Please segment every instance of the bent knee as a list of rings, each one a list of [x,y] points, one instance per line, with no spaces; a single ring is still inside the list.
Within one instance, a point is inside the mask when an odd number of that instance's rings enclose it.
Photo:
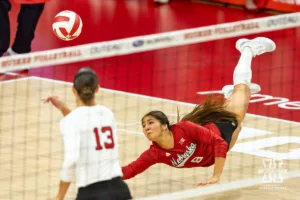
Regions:
[[[238,84],[234,86],[234,91],[233,92],[236,90],[243,90],[250,91],[250,89],[248,85],[244,84]]]

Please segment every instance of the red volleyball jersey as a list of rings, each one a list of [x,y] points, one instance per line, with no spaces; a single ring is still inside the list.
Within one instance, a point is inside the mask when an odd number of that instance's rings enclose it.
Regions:
[[[160,147],[154,142],[152,144],[149,149],[142,153],[139,158],[126,166],[122,167],[123,175],[123,179],[129,179],[144,171],[152,165],[158,163],[163,163],[173,167],[180,168],[205,167],[213,165],[216,157],[221,157],[226,158],[228,147],[228,145],[222,137],[218,128],[214,123],[208,123],[202,126],[188,121],[182,121],[170,127],[174,138],[174,147],[171,149],[164,149]]]

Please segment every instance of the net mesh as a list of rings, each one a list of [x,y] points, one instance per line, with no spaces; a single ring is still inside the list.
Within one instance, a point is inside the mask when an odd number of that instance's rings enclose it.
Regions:
[[[76,107],[71,88],[74,75],[82,67],[90,67],[98,73],[102,90],[96,97],[98,102],[111,108],[115,113],[118,125],[120,161],[123,166],[134,160],[145,150],[149,148],[150,142],[144,137],[140,123],[141,117],[150,110],[163,110],[174,124],[177,120],[177,106],[182,114],[191,110],[195,104],[203,101],[209,93],[220,93],[220,89],[227,84],[232,84],[232,74],[239,56],[234,46],[236,40],[241,37],[250,37],[263,36],[272,38],[277,43],[277,49],[274,53],[255,58],[253,62],[253,82],[258,83],[262,86],[262,93],[252,96],[248,114],[243,124],[243,129],[239,137],[239,141],[228,155],[220,184],[203,187],[196,187],[199,182],[212,176],[213,167],[207,168],[178,169],[160,164],[155,165],[136,177],[126,181],[134,197],[142,199],[197,199],[204,195],[206,199],[225,198],[233,198],[237,195],[247,195],[253,191],[269,197],[283,199],[296,199],[294,194],[298,192],[300,157],[299,147],[300,141],[299,104],[300,94],[298,89],[299,83],[299,37],[300,13],[295,13],[278,16],[262,18],[187,30],[147,36],[143,36],[102,43],[98,43],[2,58],[0,60],[0,72],[4,73],[0,86],[0,138],[0,199],[45,199],[55,194],[58,186],[59,172],[63,159],[63,145],[58,122],[63,116],[51,106],[43,103],[39,100],[50,95],[57,95],[72,108]],[[77,191],[73,183],[66,199],[74,199]],[[24,76],[17,71],[30,68],[30,76]]]

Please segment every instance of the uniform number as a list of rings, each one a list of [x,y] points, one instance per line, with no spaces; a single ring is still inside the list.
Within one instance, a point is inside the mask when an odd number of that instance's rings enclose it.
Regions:
[[[204,157],[196,157],[192,159],[191,162],[194,163],[200,163],[203,158]]]
[[[106,142],[105,140],[104,145],[105,149],[110,149],[114,148],[114,144],[113,133],[112,128],[110,126],[106,126],[101,128],[101,135],[99,135],[99,133],[98,128],[94,128],[94,132],[96,140],[96,150],[102,150],[103,148],[100,141],[101,137],[106,136]]]

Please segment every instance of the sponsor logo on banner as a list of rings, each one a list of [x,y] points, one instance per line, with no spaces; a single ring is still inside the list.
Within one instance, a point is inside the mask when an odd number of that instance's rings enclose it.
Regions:
[[[281,17],[276,19],[272,19],[268,20],[266,24],[267,24],[267,27],[278,26],[293,24],[297,23],[298,21],[299,23],[299,16],[283,16]]]
[[[205,29],[207,30],[203,30],[191,33],[188,33],[184,35],[184,39],[191,39],[201,37],[211,36],[213,32],[213,29]]]
[[[98,54],[104,54],[108,53],[117,52],[121,50],[122,50],[123,46],[123,44],[105,44],[107,45],[97,46],[92,46],[90,49],[90,53],[91,55]]]
[[[247,22],[249,23],[244,23],[232,25],[227,25],[223,27],[209,28],[210,29],[200,30],[195,32],[189,33],[184,34],[184,39],[191,39],[195,38],[206,37],[214,35],[226,34],[231,33],[247,30],[259,29],[260,28],[260,24],[257,22]]]
[[[133,46],[136,47],[140,47],[144,45],[153,45],[161,43],[170,42],[174,40],[176,38],[169,36],[161,36],[163,37],[158,37],[151,39],[141,40],[137,40],[132,43]]]
[[[143,46],[144,42],[144,40],[137,40],[133,42],[133,46],[135,47],[138,47]]]
[[[3,68],[6,68],[19,66],[31,64],[36,63],[45,63],[49,62],[50,65],[52,61],[62,60],[68,58],[80,57],[82,54],[80,50],[72,50],[74,51],[55,52],[47,52],[47,54],[43,54],[21,58],[16,58],[10,57],[12,58],[1,62],[0,66]]]

